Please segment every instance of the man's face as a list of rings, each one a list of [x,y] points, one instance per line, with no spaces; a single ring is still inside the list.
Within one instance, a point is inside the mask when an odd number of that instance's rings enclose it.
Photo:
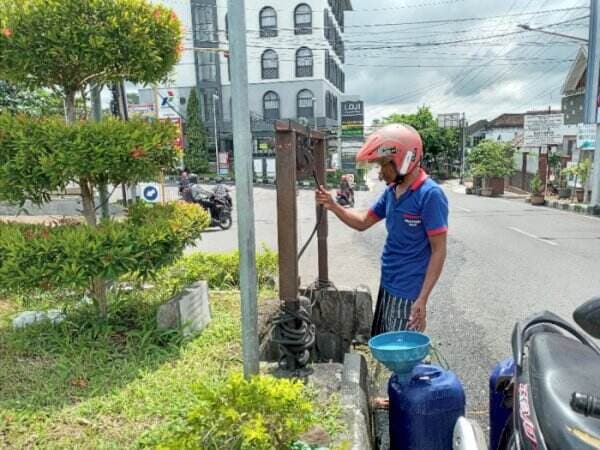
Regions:
[[[391,160],[383,160],[378,163],[379,165],[379,178],[383,181],[388,185],[396,181],[397,176],[397,172],[395,166]]]

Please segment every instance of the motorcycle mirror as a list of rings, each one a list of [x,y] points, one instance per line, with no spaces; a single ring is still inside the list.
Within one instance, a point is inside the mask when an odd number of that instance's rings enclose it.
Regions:
[[[580,306],[574,311],[573,316],[576,323],[587,333],[596,339],[600,339],[600,296],[592,299]]]

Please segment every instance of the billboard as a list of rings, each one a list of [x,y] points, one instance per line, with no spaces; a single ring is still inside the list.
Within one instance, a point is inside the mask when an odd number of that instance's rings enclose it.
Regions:
[[[450,113],[448,114],[439,114],[437,119],[438,123],[438,127],[443,128],[459,128],[461,125],[461,113]]]
[[[524,147],[540,147],[548,145],[561,145],[563,141],[564,114],[558,114],[525,115],[524,122]]]
[[[577,143],[577,148],[583,150],[595,150],[596,135],[597,129],[597,124],[579,124],[578,128]]]
[[[565,125],[577,125],[583,122],[584,102],[584,94],[578,94],[562,98],[562,111],[565,115]]]
[[[341,108],[342,138],[355,138],[362,139],[364,135],[364,101],[346,101],[341,103]]]

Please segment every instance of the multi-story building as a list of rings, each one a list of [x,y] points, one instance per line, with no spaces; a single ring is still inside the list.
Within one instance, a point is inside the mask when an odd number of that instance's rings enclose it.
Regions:
[[[340,99],[345,90],[344,12],[352,9],[351,0],[246,0],[249,96],[253,139],[253,151],[257,160],[256,169],[260,173],[260,159],[268,159],[274,155],[274,121],[278,119],[294,119],[330,132],[337,136],[340,125]],[[160,0],[173,8],[183,21],[190,43],[197,51],[187,51],[175,70],[177,80],[170,87],[176,89],[179,96],[177,102],[183,109],[190,89],[190,68],[195,74],[195,82],[200,94],[201,115],[209,136],[215,136],[215,118],[220,151],[233,153],[230,69],[227,56],[228,40],[227,0]],[[141,90],[141,98],[147,102],[150,90]],[[263,161],[263,172],[274,165]],[[190,11],[180,11],[187,7]]]

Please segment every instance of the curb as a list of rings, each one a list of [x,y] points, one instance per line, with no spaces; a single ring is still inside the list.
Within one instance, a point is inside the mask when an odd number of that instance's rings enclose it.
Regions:
[[[345,442],[350,442],[349,450],[372,450],[371,427],[368,397],[367,393],[368,385],[367,366],[366,361],[362,355],[351,353],[347,353],[344,359],[341,390],[341,402],[344,418],[346,425],[346,431],[341,437],[337,439],[342,444]]]
[[[596,206],[584,204],[565,203],[554,200],[552,201],[547,201],[545,205],[547,207],[584,215],[595,216],[600,216],[600,206]]]

